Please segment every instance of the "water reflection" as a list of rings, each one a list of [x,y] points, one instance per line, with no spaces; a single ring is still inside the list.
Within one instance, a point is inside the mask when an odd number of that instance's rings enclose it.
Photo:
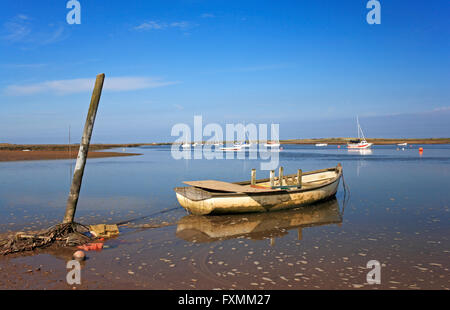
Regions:
[[[349,154],[355,155],[359,155],[363,156],[372,155],[373,153],[374,152],[370,149],[348,149]],[[367,162],[363,159],[360,159],[356,161],[356,173],[359,178],[360,175],[360,170],[366,166],[367,166]]]
[[[365,155],[372,155],[373,153],[374,152],[370,149],[348,149],[348,151],[350,154]]]
[[[291,210],[263,213],[242,214],[238,215],[205,216],[189,215],[182,218],[178,223],[175,236],[186,241],[203,243],[244,237],[256,240],[271,239],[272,244],[276,237],[281,237],[288,234],[289,230],[298,228],[298,239],[301,240],[303,228],[316,226],[342,223],[343,212],[344,208],[340,209],[339,201],[335,198],[324,202]]]

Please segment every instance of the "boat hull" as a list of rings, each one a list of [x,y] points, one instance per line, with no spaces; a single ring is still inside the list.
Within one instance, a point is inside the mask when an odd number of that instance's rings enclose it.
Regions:
[[[190,197],[180,188],[175,189],[177,199],[181,206],[191,213],[196,215],[219,214],[244,213],[253,212],[268,212],[289,209],[329,199],[335,196],[339,185],[341,174],[341,169],[333,180],[322,185],[298,190],[255,193],[225,193],[208,197],[207,194],[203,197]]]
[[[365,149],[369,148],[374,144],[372,143],[365,143],[363,144],[348,144],[348,149]]]

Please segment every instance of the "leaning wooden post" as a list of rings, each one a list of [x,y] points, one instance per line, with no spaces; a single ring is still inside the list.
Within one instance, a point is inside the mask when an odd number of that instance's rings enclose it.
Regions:
[[[82,138],[75,167],[70,191],[67,202],[65,215],[62,223],[72,223],[74,220],[75,213],[81,187],[82,180],[87,157],[94,124],[103,86],[105,75],[103,74],[96,75],[97,76],[86,120]]]
[[[255,185],[256,183],[256,169],[252,169],[251,174],[251,185]]]

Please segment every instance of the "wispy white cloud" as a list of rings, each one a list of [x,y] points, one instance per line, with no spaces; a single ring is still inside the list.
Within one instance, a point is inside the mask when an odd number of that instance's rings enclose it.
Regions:
[[[189,28],[193,26],[192,24],[186,21],[179,21],[167,23],[165,22],[149,21],[141,24],[133,28],[135,30],[141,31],[156,30],[162,30],[172,28],[185,29]]]
[[[174,22],[170,23],[170,27],[175,28],[185,29],[191,27],[192,25],[191,23],[184,21],[180,21],[182,22]]]
[[[83,78],[81,79],[59,80],[49,81],[38,83],[23,85],[10,85],[6,87],[5,94],[18,96],[25,95],[31,95],[39,93],[54,93],[60,95],[70,94],[83,92],[92,91],[95,79],[87,78]],[[103,89],[107,91],[119,92],[122,91],[129,91],[162,87],[179,83],[180,82],[169,81],[165,81],[160,78],[150,77],[113,77],[109,78],[106,78]]]
[[[450,106],[442,106],[444,107],[439,107],[427,109],[428,110],[408,111],[403,111],[386,113],[368,112],[363,114],[359,114],[359,117],[395,117],[399,116],[418,115],[429,115],[450,112]]]
[[[177,110],[181,110],[180,111],[184,109],[184,107],[178,104],[173,104],[173,107],[177,109]]]
[[[250,66],[232,67],[217,71],[220,72],[251,72],[264,71],[282,69],[289,68],[293,66],[293,64],[273,64],[269,65],[260,65]]]
[[[29,19],[26,15],[19,14],[9,20],[3,24],[3,31],[4,35],[1,38],[8,41],[15,42],[21,41],[25,39],[31,32],[31,25]]]
[[[200,16],[203,18],[215,18],[215,15],[211,13],[204,13]]]
[[[30,19],[27,15],[23,14],[18,14],[17,17],[18,18],[22,20],[29,20]]]
[[[165,23],[159,23],[155,21],[148,21],[150,22],[145,22],[133,28],[133,29],[138,30],[148,30],[159,29],[163,29],[167,28],[167,24]]]
[[[22,14],[19,14],[4,22],[0,30],[0,39],[12,43],[31,45],[46,45],[63,39],[65,34],[64,27],[60,25],[59,26],[52,24],[47,25],[47,27],[42,27],[36,30],[36,28],[33,24],[33,19],[26,15]]]
[[[447,107],[438,107],[434,109],[433,108],[433,112],[439,112],[446,111],[450,111],[450,106],[445,106]]]

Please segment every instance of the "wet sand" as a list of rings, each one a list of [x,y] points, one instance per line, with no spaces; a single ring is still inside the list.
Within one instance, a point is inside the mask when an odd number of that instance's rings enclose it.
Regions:
[[[215,238],[199,238],[207,225],[190,220],[192,216],[179,217],[184,213],[178,209],[141,222],[137,225],[121,225],[118,238],[106,240],[104,250],[86,252],[87,260],[82,263],[82,285],[70,285],[66,283],[66,265],[77,248],[48,248],[0,257],[0,289],[175,289],[249,289],[264,290],[329,289],[374,290],[381,289],[394,290],[399,289],[416,290],[438,289],[449,290],[448,237],[439,230],[423,233],[402,231],[398,226],[393,231],[390,224],[366,223],[367,231],[362,231],[348,221],[342,223],[328,223],[328,218],[335,212],[311,212],[310,207],[300,212],[292,212],[293,226],[283,226],[284,216],[274,221],[270,213],[239,216],[241,220],[249,223],[243,227],[233,216],[213,219],[218,224],[214,228]],[[371,285],[366,282],[366,276],[370,269],[366,265],[370,259],[381,259],[381,285]],[[138,212],[109,219],[111,223],[127,217],[140,218],[143,214]],[[92,218],[79,218],[83,222],[98,223],[106,220],[100,216]],[[147,228],[159,223],[171,223],[158,228]],[[247,226],[262,232],[257,234],[251,233]],[[299,222],[303,232],[299,235],[297,230]],[[230,230],[238,232],[230,238]],[[259,224],[255,226],[255,220],[260,220]],[[51,223],[41,223],[42,227]],[[281,214],[274,214],[277,219]],[[186,226],[189,221],[193,226]]]
[[[26,151],[22,150],[0,150],[0,162],[11,161],[19,161],[42,160],[51,160],[77,158],[77,151],[72,151],[69,155],[69,151],[52,150],[30,150]],[[90,151],[88,154],[88,158],[99,158],[114,157],[133,156],[142,155],[135,153],[106,152],[100,152]]]
[[[341,235],[338,228],[318,228],[327,234],[326,240],[313,238],[301,241],[295,239],[295,234],[290,234],[274,245],[261,246],[251,238],[240,238],[220,243],[181,243],[172,239],[173,228],[167,227],[150,231],[127,231],[119,238],[106,241],[107,248],[99,252],[87,252],[88,259],[82,263],[82,284],[73,286],[66,283],[66,263],[75,249],[66,248],[55,251],[48,249],[26,254],[0,257],[0,289],[270,289],[449,289],[448,274],[447,253],[440,251],[431,255],[421,255],[413,254],[406,258],[398,255],[399,249],[391,246],[400,245],[398,241],[390,243],[388,238],[370,242],[378,245],[369,249],[366,244],[367,240],[358,240],[359,236],[352,238],[354,251],[350,254],[345,245],[338,251],[332,246]],[[385,258],[382,263],[382,282],[379,286],[366,284],[367,259],[375,254],[382,254]]]

